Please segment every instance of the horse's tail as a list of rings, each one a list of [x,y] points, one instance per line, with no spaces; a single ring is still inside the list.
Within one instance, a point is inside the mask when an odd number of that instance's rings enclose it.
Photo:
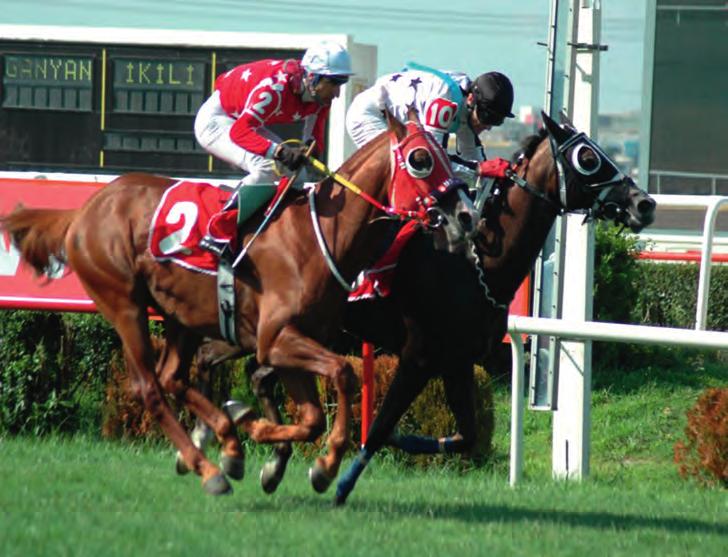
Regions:
[[[69,228],[77,213],[77,209],[64,210],[52,209],[37,209],[18,207],[9,214],[0,218],[0,229],[7,232],[13,245],[18,249],[23,260],[33,267],[38,274],[43,274],[57,268],[57,264],[66,262],[64,246],[64,241]]]

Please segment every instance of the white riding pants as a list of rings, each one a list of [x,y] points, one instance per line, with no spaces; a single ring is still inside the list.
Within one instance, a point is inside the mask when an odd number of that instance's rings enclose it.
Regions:
[[[359,149],[364,145],[387,129],[387,123],[381,108],[379,106],[379,96],[369,89],[356,96],[351,103],[346,115],[346,126],[348,134]]]
[[[249,173],[242,181],[244,185],[264,183],[270,184],[276,182],[278,178],[274,171],[274,161],[257,154],[252,153],[235,144],[230,137],[230,131],[236,120],[227,114],[221,105],[219,91],[215,91],[203,104],[197,113],[194,125],[195,136],[200,145],[208,152],[214,156],[244,170]],[[280,143],[282,139],[269,130],[261,127],[256,132],[276,143]]]

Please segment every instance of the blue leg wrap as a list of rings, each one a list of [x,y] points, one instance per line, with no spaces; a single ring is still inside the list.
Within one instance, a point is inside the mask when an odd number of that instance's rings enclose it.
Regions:
[[[401,435],[396,437],[395,446],[404,451],[411,454],[435,454],[439,452],[440,448],[438,440],[434,438],[414,435]]]
[[[398,448],[410,454],[426,454],[449,453],[453,452],[454,441],[451,437],[447,437],[440,440],[435,438],[412,435],[399,435],[394,438],[394,445]]]
[[[366,448],[363,448],[351,464],[347,471],[341,477],[337,484],[336,497],[337,502],[343,503],[354,487],[358,478],[368,464],[369,460],[372,456]]]

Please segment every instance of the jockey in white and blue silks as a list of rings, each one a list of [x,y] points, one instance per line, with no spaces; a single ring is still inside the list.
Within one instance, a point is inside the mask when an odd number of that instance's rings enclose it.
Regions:
[[[507,162],[500,159],[485,162],[485,153],[478,137],[480,133],[502,124],[506,117],[512,117],[513,88],[509,79],[503,74],[496,72],[485,73],[472,81],[461,72],[442,71],[409,62],[403,71],[381,76],[373,86],[354,97],[346,116],[347,132],[359,148],[388,128],[383,110],[387,110],[401,122],[406,122],[408,110],[412,105],[418,112],[421,124],[447,149],[450,134],[455,134],[455,152],[450,154],[453,168],[457,176],[471,184],[476,174],[484,176],[503,177]]]

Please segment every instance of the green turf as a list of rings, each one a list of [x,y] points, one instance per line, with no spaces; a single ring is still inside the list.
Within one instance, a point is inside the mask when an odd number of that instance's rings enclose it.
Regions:
[[[84,438],[0,438],[0,556],[66,555],[110,556],[115,555],[256,555],[394,555],[399,556],[500,555],[717,555],[728,555],[728,491],[681,480],[672,461],[672,446],[682,435],[686,412],[705,386],[727,383],[724,369],[719,365],[695,365],[685,372],[646,370],[613,380],[607,375],[594,378],[591,478],[581,483],[550,480],[550,414],[526,412],[525,479],[515,490],[507,487],[509,392],[502,384],[496,388],[497,412],[496,456],[484,468],[464,470],[457,466],[425,469],[404,469],[386,452],[372,461],[343,510],[331,507],[332,493],[321,496],[312,492],[306,477],[308,461],[296,456],[277,494],[263,495],[256,478],[265,454],[259,451],[249,456],[245,481],[234,484],[235,494],[217,498],[205,495],[196,476],[177,477],[173,471],[173,451],[165,446],[116,443]]]

